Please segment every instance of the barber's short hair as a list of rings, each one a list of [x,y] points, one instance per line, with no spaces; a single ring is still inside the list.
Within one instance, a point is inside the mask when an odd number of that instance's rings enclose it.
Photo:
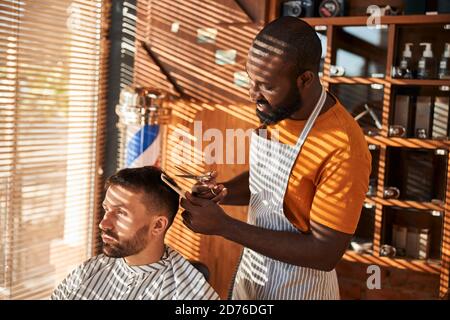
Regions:
[[[178,210],[179,206],[179,195],[166,184],[161,178],[162,170],[154,166],[143,166],[145,167],[133,168],[126,168],[119,171],[115,174],[108,178],[105,185],[105,190],[111,186],[119,186],[134,191],[143,191],[147,197],[147,202],[154,208],[162,209],[165,213],[166,212],[169,219],[169,226],[171,225]],[[174,180],[169,177],[167,178],[172,184],[177,185]]]
[[[296,69],[297,73],[301,73],[307,70],[314,72],[318,72],[320,67],[320,63],[322,51],[321,42],[314,28],[307,23],[300,19],[286,16],[276,19],[265,26],[256,36],[252,44],[252,49],[256,49],[259,52],[264,52],[281,55],[293,63],[294,68]]]

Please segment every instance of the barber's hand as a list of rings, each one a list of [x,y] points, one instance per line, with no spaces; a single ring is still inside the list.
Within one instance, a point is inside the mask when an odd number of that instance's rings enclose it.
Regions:
[[[212,171],[211,175],[211,179],[204,182],[197,182],[192,188],[192,194],[196,197],[213,201],[219,203],[224,199],[227,194],[227,190],[223,184],[217,184],[216,179],[217,175],[218,175],[216,171]]]
[[[220,235],[220,231],[232,220],[217,203],[211,200],[196,197],[188,192],[185,192],[186,199],[181,199],[181,207],[185,209],[182,213],[183,223],[191,230],[198,233],[209,235]]]

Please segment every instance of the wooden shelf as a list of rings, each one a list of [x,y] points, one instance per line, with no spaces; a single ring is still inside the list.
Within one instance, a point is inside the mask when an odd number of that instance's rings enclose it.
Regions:
[[[388,16],[384,16],[380,17],[380,23],[385,25],[390,24],[412,24],[416,25],[421,24],[444,23],[450,23],[450,14],[441,14],[437,15],[410,15]],[[301,19],[313,26],[327,25],[340,26],[366,26],[369,16],[350,16],[348,17],[341,17],[323,18],[319,17],[309,18],[305,18]]]
[[[432,79],[407,79],[391,78],[387,78],[387,81],[394,85],[417,86],[450,86],[450,80]]]
[[[329,83],[338,84],[369,84],[367,85],[374,84],[378,84],[385,85],[391,82],[384,78],[362,77],[334,77],[324,76],[320,78],[322,80]]]
[[[444,211],[445,207],[444,203],[440,204],[429,202],[424,202],[405,200],[391,199],[387,199],[376,197],[367,197],[365,201],[373,205],[380,204],[384,206],[395,206],[405,208],[411,208],[425,210],[431,210]]]
[[[321,80],[329,83],[336,84],[378,84],[385,85],[389,84],[401,86],[450,86],[450,80],[446,79],[408,79],[392,78],[388,77],[384,78],[364,77],[344,77],[322,76]]]
[[[421,272],[430,273],[438,275],[440,274],[442,264],[440,260],[422,260],[403,258],[397,258],[381,257],[370,254],[360,254],[355,252],[351,250],[347,250],[343,257],[346,261],[357,262],[367,264],[372,264],[381,266],[386,267],[393,267],[401,269],[406,269]]]
[[[393,147],[415,148],[432,149],[450,149],[450,140],[434,140],[426,139],[404,138],[400,138],[377,136],[366,136],[366,140],[369,144],[373,144],[382,146]]]

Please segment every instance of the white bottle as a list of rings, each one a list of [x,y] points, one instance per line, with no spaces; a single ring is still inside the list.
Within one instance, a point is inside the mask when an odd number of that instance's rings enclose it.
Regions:
[[[418,66],[417,73],[417,77],[420,79],[429,79],[434,78],[435,73],[435,69],[433,53],[431,49],[431,43],[420,43],[421,46],[425,46],[425,50],[423,52],[422,56],[419,61]]]
[[[439,79],[450,79],[450,43],[445,43],[445,49],[439,64]]]
[[[405,48],[402,55],[402,59],[400,62],[400,76],[403,78],[408,78],[408,79],[412,78],[412,66],[411,62],[412,56],[411,45],[412,47],[413,43],[405,43]]]

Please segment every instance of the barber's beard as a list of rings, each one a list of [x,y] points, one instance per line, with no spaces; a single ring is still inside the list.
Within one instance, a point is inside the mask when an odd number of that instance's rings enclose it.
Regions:
[[[262,104],[266,105],[266,109],[270,109],[270,112],[263,112],[256,108],[256,114],[262,124],[269,125],[275,124],[282,120],[289,118],[293,114],[298,111],[301,107],[301,102],[300,97],[298,93],[296,93],[294,99],[291,99],[291,102],[285,103],[281,106],[274,108],[270,105],[269,105],[267,101],[259,102]]]
[[[284,119],[288,118],[299,109],[298,106],[292,106],[290,107],[280,107],[275,110],[269,114],[261,111],[257,109],[256,113],[261,123],[266,125],[270,125],[275,124]]]
[[[148,235],[149,225],[145,225],[136,232],[132,238],[125,240],[120,240],[117,235],[109,231],[103,231],[103,233],[119,241],[112,243],[103,243],[103,253],[107,256],[115,258],[119,258],[131,256],[137,254],[143,250],[147,246],[148,240]]]

